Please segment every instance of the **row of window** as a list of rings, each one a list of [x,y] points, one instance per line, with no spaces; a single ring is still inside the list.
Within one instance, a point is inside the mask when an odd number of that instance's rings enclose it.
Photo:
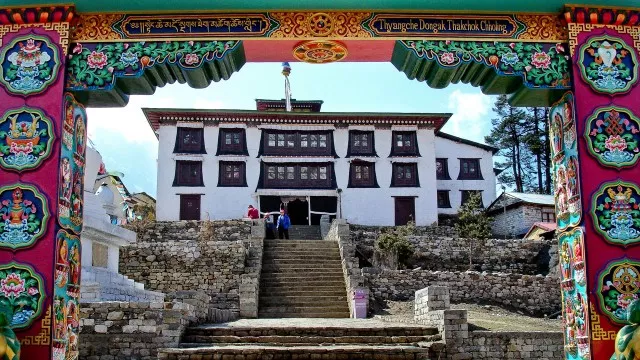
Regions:
[[[334,188],[333,163],[302,163],[268,164],[263,163],[261,182],[264,188]],[[204,186],[201,161],[187,161],[177,160],[176,165],[173,186]],[[241,187],[247,186],[246,175],[246,164],[242,162],[219,161],[219,179],[218,186]],[[376,177],[374,163],[358,162],[352,162],[350,166],[349,183],[348,188],[365,188],[378,187]],[[391,187],[419,187],[419,177],[416,163],[393,163]]]
[[[304,131],[262,130],[263,138],[260,154],[274,156],[294,154],[304,156],[333,156],[333,137],[331,131]],[[217,155],[248,155],[246,143],[246,136],[245,129],[239,128],[220,128]],[[178,128],[176,143],[174,153],[205,153],[204,138],[204,128]],[[349,132],[348,156],[376,156],[373,131],[358,131],[354,130]],[[392,131],[393,144],[390,156],[420,156],[417,144],[416,131]]]
[[[480,168],[480,164],[479,159],[465,158],[460,159],[460,170],[457,179],[460,180],[483,180]],[[444,158],[436,158],[436,178],[439,180],[451,180],[448,169],[448,159]]]
[[[449,194],[450,190],[437,190],[437,204],[438,208],[452,208],[450,201]],[[461,190],[461,205],[465,204],[468,200],[472,194],[480,192],[479,190]],[[480,197],[481,205],[483,207],[482,201],[482,197]]]

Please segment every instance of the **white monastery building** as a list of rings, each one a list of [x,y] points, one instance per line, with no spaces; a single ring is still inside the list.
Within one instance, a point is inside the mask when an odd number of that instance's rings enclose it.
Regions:
[[[485,207],[492,202],[496,195],[492,156],[498,149],[443,133],[439,131],[452,114],[364,113],[334,113],[320,112],[322,101],[291,101],[291,111],[285,111],[285,100],[256,100],[257,110],[142,109],[159,140],[157,196],[157,219],[161,221],[209,219],[213,220],[241,218],[251,203],[263,213],[277,213],[282,206],[286,208],[294,225],[317,225],[322,215],[347,219],[350,223],[366,225],[400,225],[412,219],[418,225],[430,225],[438,222],[438,215],[455,214],[471,192],[481,191]]]

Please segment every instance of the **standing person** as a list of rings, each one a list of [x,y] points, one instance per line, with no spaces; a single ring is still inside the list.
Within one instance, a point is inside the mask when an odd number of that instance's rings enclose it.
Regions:
[[[264,217],[265,222],[266,234],[266,238],[269,239],[275,239],[275,226],[272,215],[267,213]]]
[[[283,235],[285,239],[289,239],[289,232],[288,232],[290,225],[291,225],[289,216],[287,215],[283,209],[280,210],[280,215],[277,222],[277,227],[279,235],[279,239],[283,239]]]
[[[259,213],[258,209],[254,208],[251,204],[250,206],[249,204],[248,209],[247,217],[251,219],[259,219],[260,216]]]

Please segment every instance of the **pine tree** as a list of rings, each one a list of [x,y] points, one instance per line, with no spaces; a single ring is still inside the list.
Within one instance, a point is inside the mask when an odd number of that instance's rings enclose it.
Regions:
[[[470,196],[464,204],[459,208],[457,222],[455,226],[459,237],[465,244],[468,249],[469,261],[469,270],[473,270],[473,265],[472,256],[484,246],[485,242],[491,235],[491,226],[492,218],[487,216],[482,207],[481,196],[481,192],[476,192]]]

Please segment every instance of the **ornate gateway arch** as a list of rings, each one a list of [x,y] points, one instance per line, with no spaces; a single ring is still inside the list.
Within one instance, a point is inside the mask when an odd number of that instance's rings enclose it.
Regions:
[[[11,308],[24,359],[73,359],[78,357],[80,238],[83,207],[82,201],[86,138],[86,106],[125,106],[131,94],[153,94],[156,87],[179,81],[199,89],[229,78],[247,62],[272,61],[304,61],[317,64],[335,61],[389,61],[409,78],[439,89],[460,82],[479,87],[487,94],[510,94],[511,104],[522,106],[552,106],[550,119],[560,255],[566,359],[609,359],[614,351],[615,334],[626,321],[626,306],[640,294],[640,170],[638,166],[640,133],[640,87],[637,80],[640,55],[640,8],[629,8],[636,0],[608,0],[595,7],[564,6],[560,1],[523,1],[497,9],[471,0],[458,0],[458,8],[450,8],[445,0],[412,2],[383,0],[377,9],[365,9],[355,0],[339,0],[329,9],[304,3],[288,5],[282,0],[267,5],[249,0],[246,10],[221,0],[217,8],[201,0],[170,5],[151,1],[131,2],[116,0],[104,5],[97,1],[77,0],[77,4],[24,8],[18,0],[7,0],[11,7],[0,10],[0,303]],[[293,6],[300,7],[292,11],[279,10]]]

